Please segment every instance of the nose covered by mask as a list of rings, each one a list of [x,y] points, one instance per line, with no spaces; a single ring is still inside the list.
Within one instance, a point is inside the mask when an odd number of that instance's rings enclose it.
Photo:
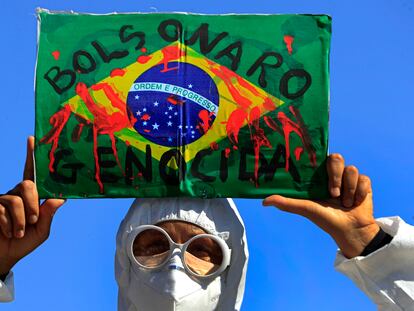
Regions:
[[[210,310],[239,310],[243,298],[248,255],[244,226],[239,214],[232,200],[224,199],[215,199],[211,200],[187,198],[167,198],[163,199],[137,199],[132,205],[121,225],[118,232],[115,268],[119,288],[118,297],[118,310],[122,311],[147,310],[180,310],[184,311],[191,310],[205,311]],[[190,222],[203,228],[211,234],[219,235],[223,232],[228,232],[226,242],[231,250],[232,254],[229,267],[221,274],[214,278],[201,279],[188,274],[184,268],[181,259],[179,249],[175,249],[169,261],[158,270],[152,270],[142,269],[129,260],[126,252],[128,233],[132,228],[146,224],[154,224],[168,220],[178,220]]]
[[[206,282],[192,278],[186,272],[180,257],[177,251],[163,268],[162,270],[154,271],[145,271],[137,267],[133,267],[133,276],[129,290],[129,296],[140,293],[135,300],[134,304],[137,310],[194,310],[195,302],[198,310],[215,310],[217,306],[218,301],[221,291],[221,278],[220,276]]]

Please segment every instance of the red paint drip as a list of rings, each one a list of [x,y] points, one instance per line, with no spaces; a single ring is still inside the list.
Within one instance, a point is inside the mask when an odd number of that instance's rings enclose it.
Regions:
[[[277,115],[278,120],[281,122],[285,140],[286,159],[285,160],[286,164],[285,168],[287,172],[289,170],[290,148],[290,132],[295,132],[301,139],[304,144],[304,140],[303,136],[302,131],[299,125],[294,122],[287,117],[284,112],[279,112]]]
[[[199,126],[200,125],[203,132],[204,133],[205,133],[209,130],[212,119],[213,113],[208,111],[204,109],[199,112],[198,116],[201,120],[201,122],[199,122]]]
[[[98,106],[89,93],[87,86],[83,83],[78,83],[76,87],[76,93],[84,102],[88,109],[94,116],[93,126],[94,138],[94,147],[95,169],[96,170],[95,177],[99,186],[101,194],[104,190],[100,177],[100,170],[97,151],[97,135],[104,134],[108,134],[111,140],[114,155],[123,174],[122,168],[119,163],[118,155],[115,144],[114,133],[130,126],[130,122],[128,118],[125,102],[120,99],[118,94],[114,90],[108,83],[100,83],[92,86],[91,89],[95,91],[102,90],[114,108],[115,107],[120,110],[109,115],[104,108]]]
[[[310,150],[308,153],[309,157],[309,159],[313,167],[316,167],[317,165],[316,154],[314,150]],[[289,109],[293,115],[294,115],[297,120],[298,118],[298,116],[297,116],[293,106],[289,106]],[[306,144],[304,142],[304,135],[302,135],[302,141],[306,147]],[[302,132],[302,128],[300,128],[301,130]]]
[[[111,86],[107,83],[99,83],[92,86],[91,89],[95,91],[103,90],[106,96],[111,102],[112,105],[122,111],[126,111],[126,103],[122,100],[119,98],[119,94],[117,94]]]
[[[138,63],[144,64],[151,60],[152,57],[147,55],[142,55],[138,57],[137,60]]]
[[[213,150],[218,150],[219,148],[218,144],[216,143],[218,142],[213,142],[210,144],[210,148]]]
[[[149,114],[144,114],[141,118],[141,120],[146,121],[147,121],[151,118]]]
[[[243,80],[236,74],[230,70],[223,66],[215,67],[214,67],[213,63],[210,63],[210,70],[223,81],[226,85],[233,98],[235,103],[240,106],[244,108],[248,108],[252,103],[251,99],[248,97],[243,96],[239,90],[234,86],[233,79],[237,79],[239,83]],[[253,87],[254,91],[257,91],[254,89]]]
[[[238,147],[236,145],[233,145],[233,150],[236,150],[234,151],[238,150]]]
[[[303,152],[303,148],[301,147],[297,147],[294,152],[296,160],[297,161],[299,161],[302,153]]]
[[[53,173],[55,168],[53,168],[55,159],[54,155],[57,148],[58,147],[59,137],[62,131],[70,116],[71,112],[69,105],[65,105],[62,109],[57,112],[50,117],[49,121],[53,128],[39,141],[42,143],[48,144],[52,143],[52,147],[49,153],[49,160],[50,158],[49,167],[49,171]]]
[[[104,191],[104,187],[100,177],[100,167],[98,159],[98,155],[97,148],[98,150],[97,143],[97,139],[98,131],[95,124],[93,126],[93,151],[95,163],[95,178],[97,182],[101,193],[105,192]]]
[[[249,115],[245,110],[241,108],[235,110],[231,113],[226,125],[226,129],[229,140],[234,144],[233,149],[237,150],[238,137],[239,132],[245,121],[247,121],[250,131],[251,140],[253,144],[255,160],[254,169],[254,180],[257,187],[258,185],[258,178],[260,154],[260,148],[265,147],[272,148],[270,142],[266,136],[264,130],[260,128],[260,123],[259,123],[261,112],[260,108],[256,106],[251,109]]]
[[[248,108],[252,103],[251,97],[242,95],[238,88],[234,87],[234,80],[243,88],[249,91],[253,96],[260,97],[261,95],[256,87],[252,85],[245,80],[241,77],[229,69],[224,66],[218,66],[211,61],[207,61],[213,73],[221,79],[226,85],[233,98],[235,103],[244,108]],[[273,111],[276,107],[271,99],[267,97],[264,99],[263,104],[264,108],[269,111]]]
[[[263,106],[266,110],[271,111],[275,110],[276,108],[276,107],[272,100],[268,97],[266,97],[263,103]]]
[[[167,99],[168,102],[174,105],[183,105],[185,102],[185,100],[178,99],[176,95],[170,95]]]
[[[316,154],[314,150],[308,141],[306,131],[303,127],[304,125],[302,121],[301,122],[301,117],[297,115],[296,111],[293,106],[289,106],[289,109],[298,122],[296,123],[287,117],[283,112],[279,112],[277,116],[278,119],[282,125],[281,128],[270,116],[264,116],[264,120],[268,127],[284,136],[285,140],[286,166],[286,170],[290,169],[289,168],[290,150],[290,133],[295,132],[300,138],[304,147],[297,147],[294,152],[296,160],[298,161],[305,149],[308,153],[310,162],[313,167],[317,167]]]
[[[225,154],[224,154],[226,158],[229,158],[231,150],[230,148],[226,148],[225,150]]]
[[[235,110],[231,113],[226,125],[226,129],[227,135],[229,139],[233,144],[237,144],[238,142],[238,135],[240,130],[243,125],[243,124],[247,119],[248,114],[244,110],[239,108]]]
[[[292,46],[292,45],[294,41],[294,37],[289,35],[285,35],[284,37],[284,41],[289,54],[291,55],[293,51]]]
[[[236,78],[238,83],[244,88],[248,90],[255,96],[260,96],[258,89],[249,83],[238,75],[234,73],[235,77]],[[228,73],[233,73],[228,68],[224,67]]]
[[[116,132],[130,126],[130,123],[126,111],[126,105],[124,101],[120,99],[118,95],[109,84],[105,83],[96,84],[90,88],[95,91],[99,90],[103,90],[106,96],[111,103],[113,107],[117,108],[121,111],[117,111],[109,115],[104,108],[98,107],[89,93],[87,86],[83,83],[78,83],[76,88],[76,92],[79,96],[85,103],[85,104],[94,117],[94,123],[98,130],[99,134],[107,134]]]
[[[125,75],[126,71],[126,70],[118,68],[114,69],[113,69],[110,74],[110,77],[119,77],[117,76],[121,77]]]
[[[253,144],[255,161],[254,170],[254,180],[257,188],[258,184],[258,175],[260,155],[260,148],[265,147],[272,148],[270,142],[266,136],[263,129],[260,128],[259,123],[260,115],[260,111],[259,107],[254,107],[251,111],[249,117],[249,122],[255,130],[251,133]]]
[[[125,177],[125,175],[126,175],[120,163],[118,153],[116,147],[116,143],[115,138],[113,133],[108,133],[109,138],[110,136],[112,150],[114,155],[119,168]]]
[[[147,51],[147,48],[143,47],[142,49],[141,47],[141,52],[144,53],[148,52]]]
[[[129,113],[130,122],[132,127],[133,127],[138,120],[136,120],[138,119],[134,117],[132,113]],[[128,109],[127,107],[128,111],[130,111],[129,108]]]
[[[186,55],[185,51],[184,51],[178,46],[167,46],[161,50],[162,54],[163,54],[163,58],[160,63],[164,65],[164,67],[161,71],[161,72],[165,72],[178,69],[178,66],[169,68],[168,63],[172,61],[179,60],[181,57]]]
[[[54,51],[51,53],[54,58],[56,61],[59,60],[60,56],[60,51],[56,50],[57,51]]]

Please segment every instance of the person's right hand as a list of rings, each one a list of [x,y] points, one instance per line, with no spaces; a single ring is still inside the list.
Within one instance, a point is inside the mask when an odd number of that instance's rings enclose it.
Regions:
[[[27,144],[27,154],[24,172],[23,180],[6,194],[0,196],[0,275],[7,274],[16,263],[39,246],[48,238],[53,217],[55,212],[65,201],[61,199],[50,199],[46,200],[40,205],[37,189],[34,180],[33,152],[34,148],[34,136],[29,136]]]
[[[331,154],[327,160],[327,169],[329,181],[329,190],[331,198],[323,200],[292,199],[278,195],[273,195],[266,198],[262,203],[267,206],[272,205],[284,211],[300,215],[306,217],[330,235],[335,241],[345,257],[349,258],[358,257],[381,229],[374,219],[371,181],[368,176],[362,175],[355,166],[345,166],[345,159],[339,154]]]

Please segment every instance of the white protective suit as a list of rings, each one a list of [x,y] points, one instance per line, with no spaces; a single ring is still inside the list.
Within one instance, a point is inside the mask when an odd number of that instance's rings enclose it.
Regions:
[[[338,251],[335,263],[335,268],[353,280],[359,288],[367,294],[377,305],[379,311],[410,310],[414,310],[414,227],[407,224],[398,217],[379,218],[377,222],[385,232],[393,236],[393,240],[387,245],[365,257],[359,256],[348,260]],[[124,285],[128,283],[129,271],[126,254],[119,254],[119,243],[117,247],[116,270],[118,283],[121,283],[119,295],[119,310],[128,310],[128,296]],[[11,271],[4,283],[0,281],[0,302],[12,301],[14,297],[13,275]],[[234,304],[227,308],[223,306],[223,310],[231,310],[239,308],[242,300],[244,285],[244,275],[247,268],[244,264],[239,286],[234,288],[231,293]],[[128,221],[136,217],[132,208],[121,226],[118,236],[118,242],[122,242],[121,229],[126,226]],[[147,214],[149,223],[152,219],[151,215]],[[236,215],[238,216],[237,210],[233,210]],[[229,205],[234,208],[233,203]],[[247,259],[247,248],[245,252]]]
[[[232,200],[225,199],[168,198],[166,199],[136,199],[120,226],[117,237],[117,245],[115,263],[115,275],[119,287],[118,298],[118,310],[125,311],[196,310],[239,310],[242,302],[244,292],[248,253],[244,224]],[[133,264],[127,254],[128,234],[139,225],[155,224],[167,220],[179,220],[188,222],[198,225],[209,233],[223,237],[231,251],[231,258],[229,267],[219,276],[207,283],[202,282],[198,283],[188,276],[186,272],[166,268],[159,272],[149,273],[144,271]],[[172,258],[174,267],[180,259]],[[172,292],[174,297],[167,297],[166,292]]]
[[[376,220],[382,229],[393,237],[392,241],[387,245],[372,253],[365,257],[360,256],[350,259],[346,259],[339,251],[335,261],[336,269],[352,279],[361,290],[365,292],[378,307],[379,311],[414,311],[414,227],[405,223],[400,217],[390,217],[388,218],[380,218]]]

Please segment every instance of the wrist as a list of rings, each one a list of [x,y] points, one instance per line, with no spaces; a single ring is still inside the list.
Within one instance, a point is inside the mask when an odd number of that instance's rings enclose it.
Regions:
[[[335,238],[337,244],[344,256],[348,258],[352,258],[361,255],[361,254],[369,243],[371,242],[380,230],[379,224],[374,223],[354,230],[341,237]]]

